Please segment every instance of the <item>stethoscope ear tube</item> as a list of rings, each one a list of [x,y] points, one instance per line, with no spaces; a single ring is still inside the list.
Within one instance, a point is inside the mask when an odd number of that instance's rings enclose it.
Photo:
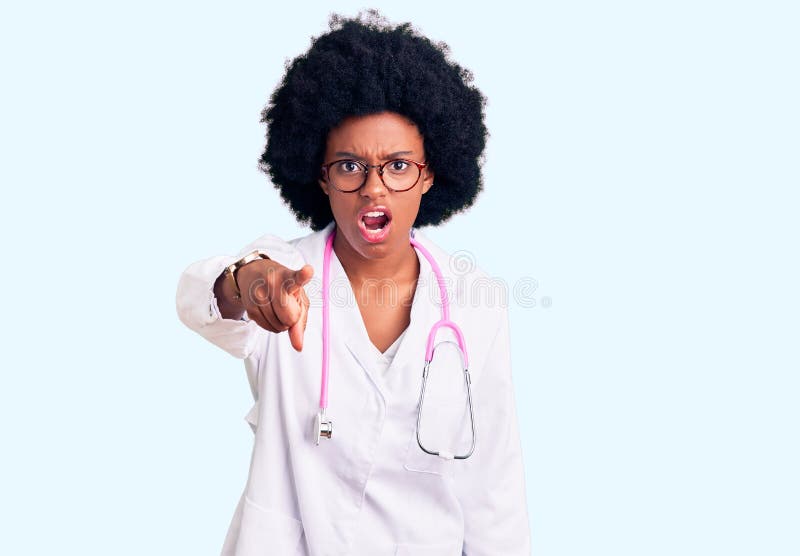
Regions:
[[[416,436],[419,447],[428,454],[441,457],[445,459],[457,459],[461,460],[469,458],[473,454],[476,443],[476,432],[474,414],[471,391],[471,381],[469,372],[466,362],[466,353],[462,350],[459,342],[459,349],[462,359],[464,378],[467,394],[467,398],[470,418],[471,436],[471,441],[469,450],[465,453],[461,454],[454,454],[444,451],[435,451],[428,448],[423,445],[421,437],[421,420],[423,409],[428,376],[430,371],[430,366],[435,348],[431,349],[431,355],[427,356],[423,370],[423,377],[418,406],[416,429]],[[431,332],[431,336],[435,337],[437,326]],[[457,336],[460,336],[460,331],[453,323],[454,329],[458,331]]]

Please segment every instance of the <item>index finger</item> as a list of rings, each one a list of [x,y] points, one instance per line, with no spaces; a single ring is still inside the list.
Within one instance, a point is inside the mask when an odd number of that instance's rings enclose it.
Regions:
[[[306,264],[300,270],[284,272],[281,283],[276,286],[277,294],[273,300],[272,305],[277,317],[288,326],[292,326],[300,319],[302,312],[302,308],[298,301],[298,294],[303,291],[302,288],[310,279],[313,275],[313,266]]]
[[[298,293],[299,297],[300,297],[299,302],[301,312],[300,317],[297,322],[290,327],[288,333],[289,333],[291,345],[298,351],[302,351],[303,345],[303,338],[307,323],[309,302],[304,290],[300,289]]]

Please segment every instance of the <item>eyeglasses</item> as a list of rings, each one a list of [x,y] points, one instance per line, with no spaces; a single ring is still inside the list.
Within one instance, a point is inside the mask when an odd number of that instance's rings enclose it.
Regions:
[[[378,165],[370,165],[358,160],[348,159],[341,159],[323,165],[322,170],[324,175],[334,188],[342,192],[354,192],[360,189],[366,182],[370,168],[376,168],[383,183],[390,191],[401,192],[409,190],[415,186],[420,178],[423,168],[427,167],[427,163],[420,163],[406,159],[394,159]]]

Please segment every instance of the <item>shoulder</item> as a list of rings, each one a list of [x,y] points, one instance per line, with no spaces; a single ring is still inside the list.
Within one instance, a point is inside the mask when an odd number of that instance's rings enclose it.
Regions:
[[[471,350],[476,357],[469,356],[475,362],[481,361],[489,347],[499,335],[508,333],[508,311],[510,294],[507,282],[500,277],[493,276],[477,265],[475,255],[467,251],[458,251],[450,253],[439,246],[423,233],[416,231],[414,238],[427,249],[436,261],[442,273],[450,306],[451,319],[460,327],[472,346]],[[434,279],[433,284],[425,284],[425,287],[439,288]],[[438,295],[434,290],[432,294]]]
[[[324,228],[290,240],[288,242],[297,252],[303,258],[303,264],[310,264],[315,267],[321,263],[326,239],[334,226],[334,222],[331,222]]]
[[[240,256],[254,250],[266,253],[270,258],[287,267],[296,270],[307,264],[315,265],[315,257],[318,252],[320,259],[327,233],[332,228],[332,224],[323,229],[288,240],[272,234],[264,234],[241,249]]]
[[[476,383],[485,377],[492,352],[497,357],[508,357],[508,289],[504,280],[492,276],[478,266],[474,254],[467,251],[448,252],[437,245],[422,233],[416,232],[415,239],[427,249],[436,261],[441,271],[447,291],[450,308],[450,318],[462,332],[465,340],[472,380]],[[424,286],[438,289],[436,282]],[[439,292],[431,292],[437,296]]]

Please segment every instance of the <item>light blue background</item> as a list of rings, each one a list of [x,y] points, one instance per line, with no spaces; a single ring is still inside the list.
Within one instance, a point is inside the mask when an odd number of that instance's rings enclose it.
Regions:
[[[512,305],[514,375],[521,423],[534,551],[537,556],[638,555],[800,555],[800,404],[800,272],[798,268],[800,124],[798,66],[800,14],[793,2],[560,2],[456,4],[405,1],[389,3],[382,10],[394,22],[412,19],[430,38],[446,41],[489,99],[485,191],[473,211],[428,234],[450,251],[468,250],[484,270],[509,282],[535,278],[537,306]],[[301,53],[326,26],[330,3],[305,2],[270,3],[52,2],[5,4],[0,12],[0,137],[4,307],[0,394],[0,554],[217,554],[248,470],[252,433],[242,418],[251,404],[242,364],[181,326],[173,301],[179,275],[192,260],[232,252],[267,231],[288,238],[303,234],[255,165],[265,137],[258,115],[283,72],[284,61]],[[340,2],[334,9],[352,16],[362,5]]]

